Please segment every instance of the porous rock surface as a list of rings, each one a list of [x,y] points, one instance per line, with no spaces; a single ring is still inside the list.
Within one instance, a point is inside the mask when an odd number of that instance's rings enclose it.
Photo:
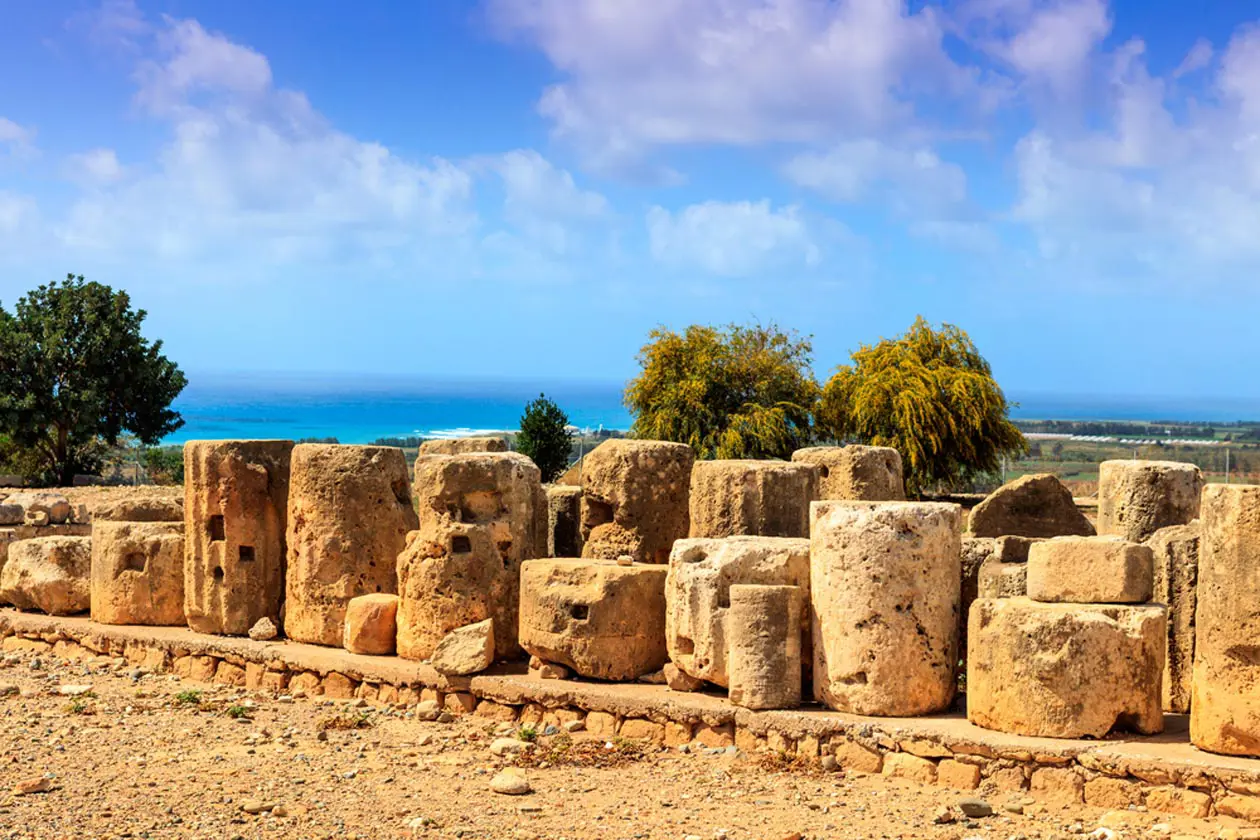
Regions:
[[[728,668],[730,587],[739,584],[784,585],[800,587],[804,604],[809,602],[810,564],[809,539],[765,537],[732,537],[724,539],[687,539],[676,542],[671,553],[666,584],[666,637],[670,660],[691,677],[729,686]],[[807,667],[811,654],[808,610],[804,610],[798,634],[802,639]]]
[[[389,655],[395,653],[397,629],[396,618],[399,600],[397,595],[373,593],[352,598],[347,604],[342,646],[351,653],[370,655]]]
[[[1154,564],[1152,601],[1166,605],[1169,611],[1166,640],[1166,665],[1163,682],[1163,702],[1166,712],[1187,713],[1190,707],[1195,639],[1198,570],[1202,529],[1199,520],[1186,525],[1170,526],[1156,531],[1147,542],[1153,556]]]
[[[379,593],[393,594],[397,591],[396,562],[406,543],[406,536],[419,524],[411,500],[407,466],[402,450],[394,447],[299,444],[292,451],[286,539],[287,553],[284,629],[287,636],[296,641],[333,646],[342,645],[347,602],[360,595]]]
[[[687,445],[660,441],[613,439],[600,444],[584,458],[582,473],[582,557],[613,559],[626,554],[638,562],[666,563],[674,541],[686,537],[689,529],[689,491],[695,452]]]
[[[504,438],[495,436],[472,437],[427,440],[421,443],[418,449],[418,456],[441,455],[456,455],[483,452],[507,452],[507,445]]]
[[[969,532],[976,537],[999,537],[1005,535],[1028,537],[1051,537],[1067,535],[1089,536],[1095,534],[1095,528],[1077,507],[1069,490],[1056,476],[1049,474],[1039,474],[1020,477],[999,487],[971,511],[969,522]]]
[[[812,464],[819,468],[819,500],[836,500],[900,501],[905,499],[903,468],[900,453],[894,448],[853,444],[846,446],[807,447],[792,453],[792,462]]]
[[[10,545],[8,559],[0,573],[0,599],[22,610],[36,610],[52,615],[71,615],[89,611],[90,605],[91,537],[48,536],[16,541]]]
[[[802,591],[800,587],[736,584],[730,589],[729,698],[732,703],[749,709],[788,709],[797,707],[801,699],[801,624],[803,609]]]
[[[581,504],[582,490],[580,486],[554,484],[545,487],[548,510],[547,537],[547,557],[576,557],[581,555],[582,546],[581,527]]]
[[[165,497],[142,496],[105,500],[91,507],[91,518],[93,523],[104,521],[123,522],[184,522],[184,505],[182,499]]]
[[[809,505],[817,496],[818,468],[812,464],[762,460],[714,460],[696,462],[691,473],[690,498],[690,536],[719,538],[740,535],[756,535],[774,537],[807,537],[809,528]]]
[[[1127,460],[1110,460],[1101,463],[1099,469],[1098,510],[1098,534],[1118,535],[1133,542],[1143,542],[1162,527],[1187,524],[1199,516],[1200,497],[1204,484],[1200,469],[1192,464],[1178,462]]]
[[[186,622],[184,607],[184,525],[182,521],[121,521],[95,519],[92,527],[90,590],[91,620],[107,624],[162,626],[183,626]]]
[[[455,629],[439,642],[431,659],[431,664],[439,673],[447,675],[469,675],[486,669],[493,663],[495,656],[493,618]]]
[[[1153,559],[1150,547],[1114,537],[1060,537],[1040,542],[1032,546],[1029,552],[1027,575],[1028,596],[1034,600],[1048,602],[1140,604],[1150,600],[1153,586]]]
[[[1146,734],[1162,732],[1161,688],[1166,611],[1162,605],[1090,605],[1036,602],[1026,598],[980,599],[972,606],[969,630],[967,712],[969,721],[986,728],[1023,735],[1065,738],[1101,737],[1116,728]]]

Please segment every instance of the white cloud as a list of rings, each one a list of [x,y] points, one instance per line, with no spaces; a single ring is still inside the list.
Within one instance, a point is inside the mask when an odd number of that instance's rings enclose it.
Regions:
[[[20,162],[32,159],[39,154],[34,144],[35,134],[34,130],[20,125],[11,120],[0,117],[0,163],[7,159]]]
[[[815,266],[821,261],[821,248],[797,207],[772,208],[768,199],[758,202],[724,202],[712,201],[691,205],[676,214],[659,206],[650,209],[646,220],[652,257],[662,263],[677,268],[696,268],[725,277],[747,276],[774,267]]]
[[[785,175],[795,183],[808,187],[835,201],[849,203],[866,200],[879,190],[887,201],[904,212],[918,214],[940,212],[965,202],[967,192],[967,179],[962,167],[942,160],[928,147],[900,147],[887,145],[872,138],[838,144],[827,151],[802,153],[789,160],[784,168]]]
[[[66,168],[68,177],[72,180],[89,185],[105,185],[117,182],[123,178],[125,173],[115,151],[107,148],[96,148],[83,153],[74,154],[69,157]]]
[[[1214,55],[1214,50],[1210,42],[1204,38],[1198,38],[1180,64],[1171,74],[1173,78],[1180,78],[1205,68],[1209,66]]]

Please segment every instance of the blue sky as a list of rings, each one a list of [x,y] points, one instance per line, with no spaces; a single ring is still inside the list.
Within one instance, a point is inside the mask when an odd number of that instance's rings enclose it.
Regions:
[[[0,304],[70,270],[127,290],[150,313],[149,330],[188,371],[354,371],[411,375],[621,379],[634,372],[634,355],[652,326],[761,320],[813,334],[820,376],[861,344],[900,332],[919,314],[969,329],[1009,392],[1260,397],[1250,358],[1260,307],[1260,10],[1254,3],[1075,0],[657,0],[513,0],[356,3],[222,0],[0,1]]]

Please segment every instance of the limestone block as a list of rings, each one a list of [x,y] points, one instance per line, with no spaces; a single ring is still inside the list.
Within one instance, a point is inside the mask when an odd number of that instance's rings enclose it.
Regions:
[[[48,521],[38,524],[64,524],[71,518],[72,507],[68,499],[63,495],[58,493],[38,491],[24,491],[10,494],[3,500],[6,505],[18,505],[25,511],[25,521],[29,522],[32,514],[45,514]]]
[[[1101,737],[1116,728],[1150,735],[1162,731],[1161,690],[1166,612],[1163,605],[1091,605],[1037,602],[1027,598],[981,599],[972,606],[969,630],[967,710],[969,720],[978,726],[1021,735],[1067,738]]]
[[[521,574],[520,644],[527,652],[547,661],[563,664],[582,676],[608,680],[632,680],[662,668],[667,658],[665,639],[665,583],[667,568],[656,564],[619,565],[614,561],[583,559],[550,559],[525,562]]]
[[[493,662],[495,656],[493,618],[456,629],[443,638],[437,646],[431,659],[431,663],[435,670],[444,675],[468,675],[487,669]]]
[[[979,572],[977,591],[977,598],[999,598],[1022,597],[1027,595],[1027,575],[1028,565],[1024,563],[1003,563],[992,556],[982,566]]]
[[[730,587],[729,679],[730,683],[729,699],[733,704],[752,709],[790,709],[799,706],[801,698],[801,628],[803,608],[802,588],[794,586],[771,586],[738,584]]]
[[[419,526],[411,501],[407,465],[402,450],[394,447],[299,444],[292,451],[286,539],[287,553],[284,629],[290,640],[340,647],[343,640],[346,605],[352,597],[376,593],[392,594],[397,592],[396,562],[406,543],[407,534]]]
[[[1201,537],[1201,523],[1197,520],[1187,525],[1172,526],[1156,531],[1147,542],[1154,558],[1153,591],[1152,600],[1166,605],[1169,611],[1166,644],[1166,665],[1163,683],[1163,704],[1166,711],[1184,713],[1189,712],[1195,640],[1196,595]]]
[[[690,537],[718,538],[739,535],[755,535],[775,537],[808,537],[809,505],[817,496],[818,468],[812,464],[762,460],[715,460],[696,462],[691,473],[690,498]]]
[[[894,448],[851,444],[847,446],[810,447],[797,450],[792,454],[792,462],[812,464],[819,468],[819,499],[826,500],[900,501],[905,499],[903,468],[900,454]]]
[[[670,659],[689,676],[724,686],[729,686],[728,665],[730,587],[735,584],[781,585],[801,587],[804,601],[808,605],[810,566],[808,539],[742,536],[723,539],[689,539],[677,541],[671,554],[666,585],[666,636]],[[806,668],[810,661],[812,646],[808,612],[804,610],[800,630]]]
[[[811,533],[811,591],[815,699],[837,710],[869,715],[908,716],[926,714],[947,708],[954,696],[959,629],[961,509],[957,504],[895,502],[875,503],[827,501],[813,503]]]
[[[1050,474],[1038,474],[1020,477],[1000,487],[973,509],[970,515],[969,530],[976,537],[997,537],[1005,535],[1015,535],[1025,537],[1051,537],[1068,535],[1093,536],[1095,528],[1077,507],[1069,490],[1058,478]]]
[[[180,626],[186,623],[184,611],[184,525],[182,521],[125,522],[99,519],[92,525],[90,586],[91,618],[95,622],[120,625]]]
[[[494,617],[496,657],[511,658],[518,654],[517,629],[521,562],[545,555],[547,505],[537,466],[520,453],[474,453],[450,456],[427,456],[416,461],[414,491],[420,510],[418,530],[408,535],[406,547],[398,558],[397,569],[400,599],[398,615],[398,654],[405,658],[427,660],[443,637],[454,629]]]
[[[286,520],[292,441],[191,441],[185,444],[185,612],[189,627],[198,632],[244,636],[261,617],[278,620],[284,581]]]
[[[92,507],[90,518],[93,523],[104,521],[125,522],[184,522],[184,504],[182,498],[160,497],[139,497],[108,500],[97,504]]]
[[[351,598],[347,605],[342,646],[351,653],[373,655],[390,655],[394,653],[397,630],[396,618],[399,601],[398,596],[387,594],[369,594]]]
[[[418,452],[418,456],[443,455],[457,455],[481,452],[507,452],[506,440],[502,437],[492,436],[472,437],[428,440],[421,443]]]
[[[1187,524],[1199,516],[1200,497],[1204,484],[1199,468],[1193,464],[1159,461],[1111,460],[1100,463],[1098,496],[1099,502],[1097,522],[1099,534],[1120,536],[1134,542],[1143,542],[1157,530],[1167,526]]]
[[[966,649],[966,618],[970,605],[978,596],[980,571],[983,565],[996,551],[997,539],[977,537],[964,534],[961,540],[960,620],[959,651],[964,654]]]
[[[674,541],[686,537],[689,529],[689,492],[694,453],[688,445],[648,440],[612,439],[601,444],[584,458],[582,473],[582,521],[583,557],[613,559],[625,554],[640,562],[666,563]]]
[[[0,528],[0,572],[1,574],[8,557],[9,546],[18,539],[16,529],[12,528]]]
[[[1042,541],[1042,538],[1031,538],[1013,535],[1003,535],[995,539],[994,555],[998,561],[1006,563],[1023,563],[1027,562],[1032,545]]]
[[[10,544],[8,560],[0,574],[0,599],[24,610],[37,610],[53,615],[70,615],[89,611],[90,598],[91,538],[51,536],[18,541]]]
[[[582,544],[581,533],[581,501],[582,491],[580,486],[564,485],[551,485],[546,487],[548,510],[547,543],[547,557],[577,557],[581,555]]]
[[[21,525],[24,521],[24,510],[21,505],[14,503],[10,503],[6,500],[0,498],[0,526],[8,526]]]
[[[1224,754],[1260,756],[1260,660],[1260,567],[1260,486],[1209,484],[1203,491],[1190,726],[1191,741],[1201,749]]]
[[[1027,575],[1028,596],[1034,600],[1048,602],[1093,603],[1144,603],[1150,600],[1153,586],[1153,556],[1150,548],[1115,537],[1061,537],[1038,543],[1030,548]]]

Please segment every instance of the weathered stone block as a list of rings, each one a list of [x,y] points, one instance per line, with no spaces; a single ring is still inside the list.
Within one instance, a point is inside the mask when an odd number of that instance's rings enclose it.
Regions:
[[[1153,586],[1153,556],[1149,547],[1114,537],[1061,537],[1038,543],[1030,548],[1027,573],[1028,596],[1034,600],[1047,602],[1140,604],[1150,600]]]
[[[1067,738],[1100,737],[1117,728],[1148,734],[1162,731],[1161,689],[1166,611],[1162,605],[1089,605],[1036,602],[1026,598],[980,599],[972,606],[969,631],[967,711],[969,720],[982,727],[1023,735]]]
[[[125,522],[109,520],[98,520],[93,524],[90,595],[92,620],[105,624],[128,625],[181,626],[186,623],[184,611],[184,566],[185,560],[184,525],[182,521]]]
[[[811,587],[815,698],[834,709],[869,715],[906,716],[925,714],[947,708],[954,697],[959,629],[961,514],[959,505],[936,503],[815,502],[812,507],[811,546]]]
[[[660,669],[666,661],[665,628],[665,566],[638,564],[624,567],[613,561],[566,559],[531,560],[523,565],[521,575],[520,644],[526,651],[547,661],[560,663],[587,677],[609,680],[631,680]]]
[[[800,587],[803,591],[803,603],[808,604],[810,565],[808,539],[768,537],[731,537],[724,539],[689,539],[677,541],[671,554],[666,585],[666,635],[670,660],[690,676],[724,686],[729,686],[728,664],[730,587],[735,584],[781,585]],[[800,630],[804,661],[808,664],[812,655],[811,634],[808,613],[804,610]]]
[[[10,545],[8,560],[0,574],[0,599],[24,610],[37,610],[53,615],[70,615],[89,611],[90,598],[91,537],[62,537],[52,536],[17,541]]]
[[[887,447],[866,446],[854,444],[842,447],[831,446],[806,448],[795,451],[792,456],[792,462],[812,464],[819,468],[819,499],[826,500],[900,501],[905,499],[903,470],[901,457],[897,450]]]
[[[997,598],[1022,597],[1027,595],[1027,577],[1028,565],[1024,563],[1004,563],[992,556],[980,567],[977,591],[977,598]]]
[[[471,437],[427,440],[421,443],[418,450],[418,456],[443,455],[458,455],[482,452],[507,452],[507,447],[505,438],[494,436]]]
[[[429,456],[416,461],[414,491],[419,507],[419,529],[407,536],[407,544],[397,561],[400,600],[398,614],[398,655],[408,659],[427,659],[444,636],[454,629],[494,617],[496,657],[511,658],[519,653],[517,634],[521,562],[545,554],[547,506],[538,468],[530,459],[518,453],[477,453],[451,456]]]
[[[1068,535],[1093,536],[1095,528],[1077,507],[1069,489],[1051,473],[1023,476],[1005,484],[991,494],[972,510],[969,522],[969,531],[976,537],[999,537],[1005,535],[1028,537],[1052,537]]]
[[[1260,486],[1209,484],[1203,492],[1190,727],[1191,741],[1201,749],[1226,754],[1260,756],[1260,668],[1260,581]]]
[[[801,698],[801,629],[803,609],[802,589],[795,586],[771,586],[738,584],[730,587],[729,632],[729,700],[736,705],[752,709],[790,709],[799,706]]]
[[[755,535],[777,537],[808,537],[809,505],[817,496],[818,468],[812,464],[750,460],[696,461],[691,474],[690,499],[690,538],[717,538],[740,535]]]
[[[396,619],[399,601],[397,595],[383,594],[369,594],[351,598],[346,607],[342,642],[342,646],[351,653],[371,655],[390,655],[395,652],[397,631]]]
[[[24,521],[31,524],[63,524],[69,521],[72,513],[72,507],[68,499],[63,494],[41,491],[24,491],[10,494],[4,499],[4,504],[20,506],[25,512]],[[31,523],[33,514],[43,514],[47,521]]]
[[[284,582],[286,513],[289,488],[291,441],[190,441],[184,446],[185,480],[185,614],[190,628],[198,632],[244,636],[259,619],[266,617],[278,622]]]
[[[439,642],[431,658],[431,663],[436,671],[445,675],[467,675],[483,671],[493,663],[495,656],[493,619],[486,619],[482,621],[453,630]]]
[[[582,544],[581,531],[581,503],[582,491],[580,486],[562,485],[551,485],[546,487],[548,511],[547,544],[547,557],[581,557]]]
[[[615,439],[603,442],[584,458],[582,473],[582,521],[583,557],[613,559],[625,554],[640,562],[666,563],[674,541],[687,536],[689,527],[689,492],[694,452],[688,445],[658,441]]]
[[[141,496],[129,498],[107,500],[94,505],[91,510],[90,519],[94,524],[103,521],[126,522],[184,522],[184,503],[182,498]]]
[[[1187,713],[1190,707],[1195,639],[1196,594],[1201,535],[1201,524],[1197,520],[1188,525],[1172,526],[1158,530],[1147,542],[1154,558],[1153,600],[1167,605],[1169,612],[1166,646],[1166,666],[1163,684],[1163,702],[1165,710],[1178,713]]]
[[[1111,460],[1100,463],[1098,496],[1099,502],[1097,524],[1099,534],[1120,536],[1133,542],[1143,542],[1162,527],[1187,524],[1199,516],[1200,497],[1204,484],[1199,468],[1193,464],[1159,461]]]
[[[287,554],[284,630],[295,641],[333,646],[343,644],[346,604],[356,596],[378,593],[391,594],[397,591],[396,560],[405,547],[407,534],[417,528],[418,520],[411,503],[407,465],[402,450],[394,447],[300,444],[292,450],[286,538]]]

